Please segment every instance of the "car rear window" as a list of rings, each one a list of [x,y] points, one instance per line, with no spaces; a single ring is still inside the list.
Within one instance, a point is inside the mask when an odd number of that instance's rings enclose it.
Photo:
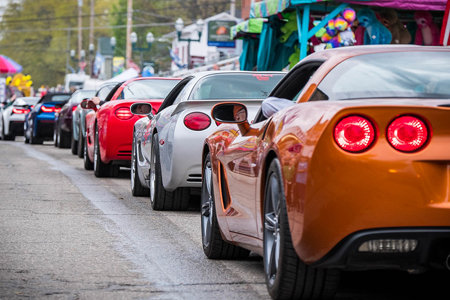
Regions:
[[[284,75],[285,74],[251,74],[247,73],[235,74],[216,74],[209,76],[198,82],[191,95],[191,100],[227,99],[265,99],[271,91]]]
[[[385,53],[367,54],[347,59],[332,69],[319,85],[320,100],[340,100],[386,98],[450,98],[450,52],[391,52]]]
[[[72,96],[69,94],[67,95],[54,95],[50,97],[52,98],[45,100],[48,101],[63,101],[67,100]]]
[[[156,99],[164,99],[167,95],[172,89],[180,80],[166,80],[150,79],[148,80],[141,80],[130,82],[122,91],[121,95],[116,99],[131,99],[135,100]]]

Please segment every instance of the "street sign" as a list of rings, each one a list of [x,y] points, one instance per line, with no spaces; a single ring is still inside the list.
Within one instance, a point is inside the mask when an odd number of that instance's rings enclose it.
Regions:
[[[231,27],[236,25],[236,21],[228,20],[214,20],[208,22],[208,46],[227,47],[235,48],[235,41],[231,38],[230,31]]]

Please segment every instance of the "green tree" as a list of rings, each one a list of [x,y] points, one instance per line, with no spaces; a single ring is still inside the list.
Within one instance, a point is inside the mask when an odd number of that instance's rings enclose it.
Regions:
[[[43,85],[56,86],[57,83],[62,83],[66,72],[66,62],[70,49],[78,49],[78,5],[76,0],[64,2],[57,0],[24,0],[20,2],[9,2],[0,24],[2,35],[0,42],[0,53],[7,55],[23,66],[23,73],[31,75],[35,87]],[[107,0],[95,0],[95,21],[94,26],[108,26],[110,14],[107,10],[111,2]],[[88,28],[89,26],[90,10],[89,1],[85,0],[82,11],[82,26]],[[85,28],[82,32],[83,49],[88,50],[89,38],[89,30]],[[98,29],[94,31],[94,38],[111,35],[111,29]],[[69,64],[76,68],[76,63],[69,60]]]

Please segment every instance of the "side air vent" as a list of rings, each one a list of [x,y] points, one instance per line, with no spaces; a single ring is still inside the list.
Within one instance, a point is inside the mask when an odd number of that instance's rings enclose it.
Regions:
[[[229,208],[230,204],[231,204],[229,191],[228,188],[226,176],[224,172],[222,164],[219,164],[220,168],[220,192],[222,200],[223,207],[225,210]]]
[[[116,155],[121,156],[131,156],[131,151],[118,151],[118,154]]]
[[[186,180],[189,182],[202,182],[202,175],[200,174],[188,174],[189,178]]]

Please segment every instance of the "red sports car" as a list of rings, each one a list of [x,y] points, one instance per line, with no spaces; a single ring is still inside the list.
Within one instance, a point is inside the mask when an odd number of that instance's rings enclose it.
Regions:
[[[163,100],[173,87],[178,83],[180,79],[171,78],[145,77],[143,78],[135,78],[119,84],[113,89],[105,100],[101,102],[99,108],[92,103],[92,100],[87,100],[87,106],[95,109],[86,115],[86,140],[84,152],[86,169],[94,169],[95,177],[117,176],[120,166],[124,166],[129,167],[131,159],[133,125],[140,117],[132,114],[130,110],[131,104],[138,102],[150,103],[156,113]]]

